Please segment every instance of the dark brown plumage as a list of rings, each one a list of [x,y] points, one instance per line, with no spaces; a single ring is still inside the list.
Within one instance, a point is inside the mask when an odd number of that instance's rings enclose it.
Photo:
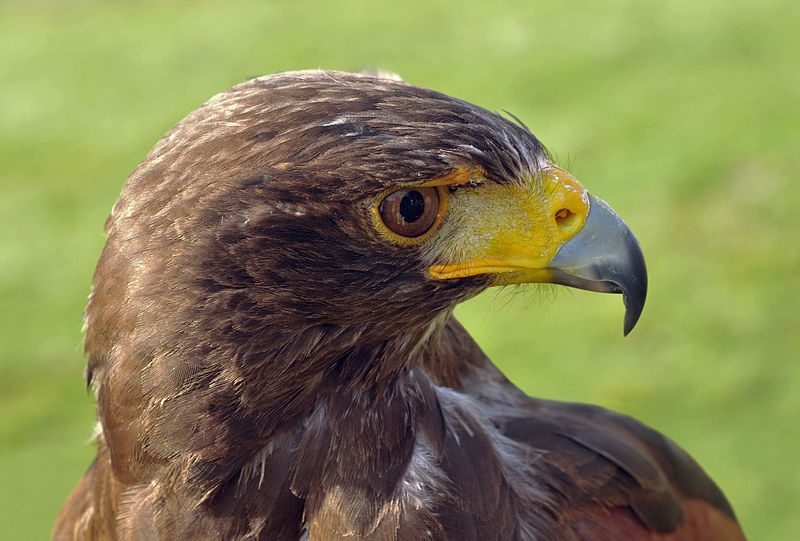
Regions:
[[[550,161],[543,147],[526,128],[465,102],[397,81],[344,73],[296,72],[251,80],[213,98],[167,133],[130,177],[106,225],[108,240],[100,258],[86,315],[88,374],[98,405],[98,456],[58,517],[54,539],[340,539],[585,539],[732,540],[744,538],[722,493],[689,456],[664,437],[629,418],[593,406],[542,401],[525,396],[494,367],[451,314],[455,305],[494,284],[544,281],[625,294],[628,332],[640,314],[647,285],[640,251],[624,222]],[[595,247],[597,234],[610,242]]]

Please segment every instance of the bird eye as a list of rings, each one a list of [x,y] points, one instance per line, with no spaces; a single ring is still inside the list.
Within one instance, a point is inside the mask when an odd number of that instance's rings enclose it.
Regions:
[[[392,232],[407,238],[413,238],[421,236],[428,232],[435,224],[439,215],[440,201],[439,190],[435,187],[418,187],[401,189],[391,193],[383,199],[379,206],[379,213],[382,221]]]

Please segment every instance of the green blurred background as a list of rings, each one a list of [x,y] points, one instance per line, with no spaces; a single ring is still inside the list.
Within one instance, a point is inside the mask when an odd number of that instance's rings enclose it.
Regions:
[[[682,0],[669,2],[597,1],[435,2],[215,1],[155,2],[7,0],[0,4],[0,491],[2,539],[45,539],[61,504],[92,458],[93,403],[82,381],[81,315],[103,239],[102,225],[127,175],[166,130],[213,94],[254,75],[305,67],[353,70],[381,68],[398,72],[409,82],[431,87],[495,110],[509,110],[522,119],[593,192],[611,203],[637,233],[648,259],[651,289],[644,316],[630,337],[623,339],[621,298],[561,289],[520,288],[492,291],[460,308],[460,317],[489,354],[527,392],[545,397],[592,402],[631,414],[673,437],[699,460],[726,491],[751,539],[800,540],[800,395],[799,284],[800,256],[797,177],[800,172],[800,4],[794,1]]]

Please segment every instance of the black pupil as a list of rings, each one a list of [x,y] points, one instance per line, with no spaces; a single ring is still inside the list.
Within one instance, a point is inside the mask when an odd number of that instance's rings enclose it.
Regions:
[[[425,203],[423,195],[417,191],[411,191],[404,195],[400,203],[400,214],[406,223],[412,223],[418,220],[423,215],[425,208]]]

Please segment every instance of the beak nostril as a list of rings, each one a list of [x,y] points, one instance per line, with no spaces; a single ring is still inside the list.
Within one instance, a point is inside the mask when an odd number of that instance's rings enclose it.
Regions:
[[[580,221],[578,215],[566,208],[562,208],[555,212],[555,221],[558,228],[567,235],[572,232],[580,225]]]

